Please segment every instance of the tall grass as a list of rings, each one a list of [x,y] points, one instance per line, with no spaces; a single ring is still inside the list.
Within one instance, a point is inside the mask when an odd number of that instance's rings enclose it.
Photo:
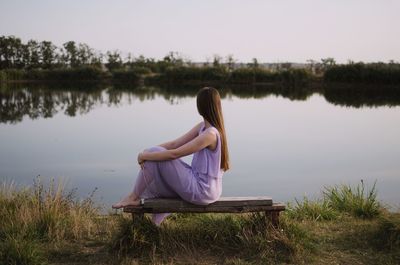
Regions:
[[[346,212],[354,215],[360,217],[366,218],[370,218],[378,216],[381,212],[381,208],[379,203],[377,199],[376,182],[372,185],[371,189],[367,190],[363,181],[355,187],[351,187],[350,185],[345,185],[330,187],[326,187],[324,191],[324,196],[330,206],[334,209],[341,212]]]
[[[119,223],[119,231],[115,236],[110,246],[113,251],[117,251],[121,256],[129,253],[135,257],[144,257],[143,253],[152,253],[158,257],[182,255],[198,257],[205,253],[219,253],[222,259],[227,256],[236,257],[243,259],[256,260],[262,263],[281,260],[288,261],[297,256],[301,249],[289,239],[287,233],[291,233],[292,226],[288,224],[288,229],[283,231],[279,230],[269,229],[264,215],[256,213],[244,215],[224,214],[174,214],[165,221],[161,227],[156,227],[148,218],[138,219],[133,222],[129,219],[122,217]]]
[[[295,199],[295,204],[288,204],[287,209],[285,213],[289,218],[296,220],[309,220],[318,221],[329,220],[333,220],[337,218],[339,214],[336,210],[332,208],[328,201],[324,199],[322,200],[311,201],[305,196],[302,201]]]
[[[378,258],[364,263],[372,264],[378,260],[385,264],[396,264],[396,253],[400,253],[400,219],[398,215],[385,212],[380,205],[376,203],[376,192],[375,185],[368,190],[362,183],[354,187],[346,185],[325,188],[323,197],[319,200],[312,201],[306,198],[289,205],[287,211],[281,215],[279,229],[274,228],[267,223],[264,213],[228,214],[173,214],[165,220],[160,227],[155,226],[148,218],[133,220],[125,214],[99,216],[99,212],[93,203],[92,196],[84,200],[75,199],[74,191],[67,192],[62,184],[53,181],[45,185],[38,178],[32,187],[20,188],[10,183],[2,183],[0,190],[0,264],[44,264],[48,262],[71,264],[79,263],[124,264],[150,263],[155,264],[196,264],[201,261],[205,264],[295,264],[320,263],[312,260],[333,250],[342,255],[344,250],[352,247],[361,252],[367,250],[369,254],[377,254]],[[333,258],[331,263],[346,260],[346,256],[339,259]],[[351,237],[358,237],[352,242]],[[364,218],[376,216],[380,218]],[[117,222],[117,229],[113,226]],[[358,209],[362,209],[362,215]]]
[[[302,201],[296,199],[294,204],[288,204],[288,208],[285,214],[291,219],[320,221],[337,219],[341,214],[349,214],[357,217],[366,218],[371,218],[379,216],[382,212],[382,208],[377,200],[376,181],[369,190],[367,190],[363,181],[354,187],[349,185],[345,185],[329,187],[325,187],[322,199],[311,201],[305,196]]]
[[[11,183],[2,183],[0,189],[0,255],[3,260],[7,260],[11,264],[35,264],[27,261],[44,260],[43,252],[38,251],[38,242],[47,242],[56,244],[64,240],[76,241],[91,236],[95,229],[95,218],[98,214],[98,210],[93,204],[91,196],[84,200],[75,200],[73,191],[66,193],[62,183],[55,184],[52,180],[47,187],[37,178],[32,188],[19,188]]]

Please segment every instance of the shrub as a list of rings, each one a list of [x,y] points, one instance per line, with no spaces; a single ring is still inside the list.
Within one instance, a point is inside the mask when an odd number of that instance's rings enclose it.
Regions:
[[[2,71],[6,74],[5,75],[6,80],[13,80],[18,81],[16,80],[21,80],[25,79],[26,73],[24,70],[16,69],[7,69]]]
[[[229,81],[233,83],[243,83],[247,84],[259,82],[272,82],[277,80],[278,76],[278,74],[265,69],[259,68],[240,68],[232,71]]]
[[[400,64],[396,63],[391,63],[387,64],[383,63],[374,63],[366,64],[361,62],[359,63],[352,63],[345,65],[335,65],[327,69],[324,74],[324,80],[327,82],[341,82],[358,83],[381,84],[400,84]]]
[[[113,80],[120,81],[124,81],[131,82],[135,83],[139,81],[140,77],[140,73],[139,75],[135,70],[116,70],[112,72],[112,76]]]
[[[4,82],[7,81],[7,76],[5,71],[1,70],[0,71],[0,82]]]
[[[223,67],[211,67],[207,66],[203,67],[189,67],[180,66],[176,67],[168,67],[165,71],[164,75],[162,77],[163,80],[170,82],[195,81],[225,81],[228,77],[228,71]]]
[[[376,197],[377,196],[376,189],[376,181],[373,186],[369,191],[365,191],[365,186],[363,181],[361,181],[361,185],[358,185],[354,188],[348,185],[337,186],[331,187],[326,187],[324,192],[324,196],[329,206],[336,210],[340,212],[346,212],[354,215],[359,217],[368,218],[377,217],[380,213],[380,205]]]

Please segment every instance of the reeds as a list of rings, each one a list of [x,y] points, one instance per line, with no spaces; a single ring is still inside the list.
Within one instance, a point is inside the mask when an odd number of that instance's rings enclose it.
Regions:
[[[20,188],[11,183],[2,183],[0,190],[0,264],[43,264],[50,262],[73,264],[78,260],[82,263],[122,264],[163,264],[167,263],[194,264],[201,262],[205,264],[275,264],[280,263],[301,264],[314,263],[319,264],[318,259],[322,254],[334,263],[345,260],[340,256],[350,248],[355,249],[357,254],[366,252],[376,258],[363,262],[368,265],[378,263],[395,264],[400,250],[400,216],[386,211],[376,200],[376,191],[375,184],[369,189],[362,183],[354,187],[347,185],[329,187],[325,188],[321,200],[297,200],[281,215],[279,228],[275,229],[269,225],[263,213],[239,214],[173,214],[166,219],[160,227],[155,226],[148,217],[133,220],[124,214],[99,216],[98,208],[93,204],[92,195],[84,200],[75,199],[74,191],[67,192],[62,184],[53,181],[45,185],[38,178],[31,188]],[[88,253],[88,242],[95,243],[95,251]],[[341,257],[336,260],[332,251]]]
[[[356,217],[367,218],[371,218],[379,216],[382,212],[382,208],[377,199],[376,183],[367,191],[363,180],[360,183],[354,187],[348,185],[344,185],[329,187],[325,187],[322,199],[311,201],[306,197],[301,201],[295,199],[295,205],[289,204],[288,209],[286,213],[290,218],[300,220],[312,220],[316,221],[331,220],[337,219],[341,214],[349,214]]]
[[[3,260],[8,260],[10,264],[34,264],[39,261],[44,260],[43,251],[39,251],[39,243],[46,242],[56,244],[65,240],[79,240],[91,236],[95,229],[95,218],[98,214],[98,210],[93,204],[91,197],[84,200],[75,200],[73,191],[66,193],[62,183],[55,184],[52,180],[47,187],[37,178],[32,188],[18,188],[12,183],[2,183],[0,190],[0,218],[1,222],[0,231],[0,255]]]
[[[366,188],[363,180],[360,181],[362,182],[355,187],[351,187],[350,185],[345,185],[330,187],[326,187],[324,191],[324,195],[325,199],[330,207],[335,210],[348,213],[358,217],[368,218],[372,218],[378,216],[381,212],[381,207],[377,199],[376,182],[373,185],[368,191]]]

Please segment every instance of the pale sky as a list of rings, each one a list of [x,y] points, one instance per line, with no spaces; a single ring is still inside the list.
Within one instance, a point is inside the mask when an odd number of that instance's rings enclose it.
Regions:
[[[322,58],[333,57],[339,62],[347,62],[348,59],[367,62],[376,61],[400,60],[400,1],[392,0],[258,0],[145,0],[141,1],[129,0],[104,1],[100,0],[34,0],[0,0],[0,35],[14,35],[21,38],[24,42],[30,39],[43,40],[50,40],[58,46],[69,40],[86,43],[93,48],[104,51],[117,49],[125,53],[132,52],[135,57],[141,54],[147,57],[162,58],[170,51],[176,51],[194,61],[204,61],[216,54],[225,57],[231,53],[238,61],[248,62],[255,57],[261,62],[304,62],[308,59],[318,60]]]

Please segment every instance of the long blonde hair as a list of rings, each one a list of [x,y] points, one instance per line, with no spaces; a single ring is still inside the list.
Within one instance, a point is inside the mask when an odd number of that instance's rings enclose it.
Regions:
[[[223,117],[221,103],[221,99],[219,93],[216,88],[210,87],[205,87],[200,89],[197,95],[197,108],[200,115],[219,131],[221,142],[221,169],[226,171],[230,168],[229,161],[229,155]]]

